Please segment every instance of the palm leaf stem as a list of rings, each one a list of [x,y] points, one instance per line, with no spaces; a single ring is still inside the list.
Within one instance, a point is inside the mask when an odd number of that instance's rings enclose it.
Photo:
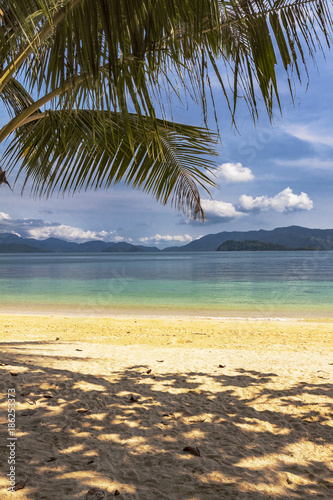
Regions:
[[[56,25],[60,23],[65,17],[67,12],[67,8],[68,4],[67,4],[62,8],[55,14],[51,20],[47,21],[38,34],[27,45],[18,55],[7,68],[5,68],[1,74],[0,79],[0,94],[9,79],[16,73],[19,68],[34,51],[36,48],[40,47],[42,43],[47,37]],[[84,0],[72,0],[72,8],[77,7],[75,6]]]
[[[66,92],[84,81],[88,77],[84,76],[76,77],[71,80],[71,81],[64,85],[55,89],[36,101],[11,120],[0,130],[0,144],[9,135],[15,130],[23,124],[27,118],[31,117],[32,114],[37,111],[43,106],[55,98]]]

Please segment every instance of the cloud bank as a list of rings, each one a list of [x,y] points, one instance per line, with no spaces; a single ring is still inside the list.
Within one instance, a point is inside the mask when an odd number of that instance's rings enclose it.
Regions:
[[[306,193],[303,192],[299,195],[293,193],[292,189],[288,187],[274,197],[262,196],[254,198],[252,196],[242,195],[239,200],[241,209],[246,212],[255,211],[262,211],[273,210],[277,212],[291,212],[299,210],[311,210],[313,207],[313,202]]]
[[[248,196],[244,194],[240,196],[239,203],[235,206],[231,203],[215,200],[204,199],[201,203],[207,217],[208,223],[219,223],[228,222],[237,219],[250,213],[265,212],[269,210],[282,213],[288,213],[304,210],[310,211],[313,207],[313,202],[306,193],[302,192],[299,195],[294,193],[291,188],[288,187],[273,197],[269,197],[265,195],[257,197]]]
[[[47,221],[40,219],[16,219],[3,212],[0,212],[0,232],[7,232],[15,234],[24,238],[33,238],[39,240],[46,239],[52,237],[62,239],[68,241],[81,243],[87,241],[98,240],[102,240],[107,242],[112,241],[124,241],[123,237],[116,235],[116,231],[98,231],[84,230],[80,228],[62,224]]]
[[[156,234],[155,236],[149,237],[145,237],[139,238],[139,241],[143,243],[152,242],[158,243],[161,242],[166,242],[170,243],[171,242],[186,243],[191,242],[193,238],[188,234],[182,235],[173,235],[175,236],[168,235],[164,235]]]
[[[31,238],[36,238],[34,239],[41,240],[46,239],[51,237],[63,239],[69,241],[77,242],[81,242],[95,240],[103,240],[108,241],[114,234],[113,232],[101,231],[96,231],[84,230],[80,228],[70,226],[61,224],[52,224],[42,227],[29,229],[27,232]]]
[[[238,212],[232,203],[229,203],[225,201],[209,200],[201,200],[201,205],[205,212],[208,222],[228,222],[244,215],[242,212]]]

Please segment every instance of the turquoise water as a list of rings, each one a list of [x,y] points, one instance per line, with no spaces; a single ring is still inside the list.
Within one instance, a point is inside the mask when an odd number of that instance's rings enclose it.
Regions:
[[[1,312],[16,310],[24,312],[57,311],[91,314],[139,313],[148,314],[186,314],[202,316],[283,317],[333,317],[333,252],[199,252],[201,253],[109,254],[0,255],[0,282]]]

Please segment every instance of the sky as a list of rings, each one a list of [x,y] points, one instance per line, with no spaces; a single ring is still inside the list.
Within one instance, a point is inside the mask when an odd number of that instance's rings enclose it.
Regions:
[[[317,69],[309,61],[309,81],[297,86],[295,102],[293,106],[283,75],[280,80],[282,117],[276,111],[274,124],[270,125],[263,109],[260,114],[260,125],[255,127],[246,109],[240,106],[237,118],[237,131],[231,128],[230,116],[227,112],[223,96],[216,94],[216,107],[222,142],[217,161],[216,180],[220,189],[211,189],[211,197],[202,192],[202,204],[208,220],[204,223],[191,220],[168,205],[164,207],[145,193],[121,186],[104,190],[83,192],[72,196],[54,196],[49,199],[34,200],[27,189],[22,196],[19,182],[15,185],[13,193],[6,185],[0,185],[0,232],[12,232],[24,237],[42,239],[53,237],[80,242],[91,240],[122,241],[164,248],[168,246],[183,245],[206,234],[227,231],[242,231],[260,229],[270,230],[279,227],[297,225],[312,228],[333,228],[332,186],[333,180],[333,53],[326,51],[326,62],[321,54],[317,54]],[[203,119],[199,108],[190,102],[186,108],[177,106],[173,109],[173,120],[203,126]],[[0,107],[0,125],[6,124],[7,119],[6,110]],[[214,128],[214,119],[210,111],[209,125]]]

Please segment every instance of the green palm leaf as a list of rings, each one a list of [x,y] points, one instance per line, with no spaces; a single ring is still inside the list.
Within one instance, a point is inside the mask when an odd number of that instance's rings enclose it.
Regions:
[[[7,109],[9,115],[13,117],[19,115],[23,111],[30,107],[34,102],[30,95],[23,86],[22,84],[13,78],[11,78],[0,94],[0,98]]]
[[[164,204],[170,200],[179,209],[198,219],[204,219],[204,213],[200,205],[200,196],[197,187],[215,186],[214,181],[201,171],[203,166],[209,170],[213,169],[214,163],[210,158],[216,154],[213,148],[207,145],[218,139],[204,129],[158,120],[159,141],[157,141],[154,127],[146,119],[144,132],[136,115],[130,114],[131,135],[134,140],[134,154],[126,133],[126,124],[119,114],[86,110],[78,110],[70,113],[62,111],[49,111],[39,118],[17,129],[15,136],[6,150],[5,157],[7,163],[13,165],[20,164],[17,177],[23,174],[25,178],[24,186],[30,179],[35,196],[51,195],[54,191],[73,193],[82,189],[108,187],[121,182],[149,193]],[[147,149],[147,138],[149,138],[149,146]]]
[[[5,0],[1,3],[0,54],[0,93],[12,115],[12,119],[0,132],[0,142],[13,135],[5,159],[20,163],[19,174],[32,181],[34,194],[51,194],[54,190],[75,191],[82,188],[108,186],[120,180],[149,192],[164,203],[170,199],[180,208],[202,216],[196,183],[209,186],[208,177],[202,172],[213,163],[206,155],[214,152],[215,137],[206,130],[170,123],[157,117],[166,118],[166,103],[189,98],[200,104],[206,127],[208,103],[207,86],[214,104],[214,93],[209,83],[210,73],[214,71],[234,121],[239,100],[245,101],[254,120],[258,119],[261,102],[272,119],[275,105],[280,106],[277,67],[284,68],[292,97],[295,77],[300,81],[307,75],[307,62],[331,43],[332,35],[331,0]]]

